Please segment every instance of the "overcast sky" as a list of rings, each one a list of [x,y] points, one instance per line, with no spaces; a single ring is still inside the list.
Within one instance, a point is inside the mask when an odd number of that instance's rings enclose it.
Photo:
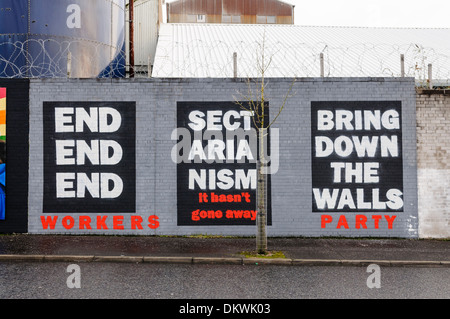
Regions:
[[[282,0],[295,5],[295,24],[301,25],[322,26],[350,26],[373,27],[408,27],[431,28],[450,28],[450,0],[338,0],[320,0],[316,1],[306,0]]]

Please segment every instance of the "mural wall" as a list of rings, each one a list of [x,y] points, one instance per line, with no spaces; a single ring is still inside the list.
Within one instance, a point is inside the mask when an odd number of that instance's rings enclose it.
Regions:
[[[0,213],[0,233],[23,233],[28,231],[28,197],[29,161],[29,80],[21,79],[0,79],[0,200],[2,213]]]
[[[398,214],[404,213],[403,188],[402,130],[402,114],[400,101],[331,101],[329,102],[312,102],[311,110],[312,152],[312,187],[313,193],[312,210],[316,213],[321,213],[321,220],[322,228],[337,222],[336,227],[350,229],[346,216],[341,213],[355,213],[356,228],[366,227],[367,222],[373,223],[375,229],[380,228],[380,222],[386,222],[390,230]]]
[[[43,104],[44,119],[44,193],[43,212],[48,213],[68,213],[117,212],[126,213],[135,212],[135,102],[47,102]]]
[[[0,220],[5,220],[6,212],[6,88],[0,88]]]
[[[177,102],[177,133],[179,137],[175,156],[171,155],[177,162],[177,224],[181,226],[192,225],[254,225],[257,211],[256,206],[258,143],[255,124],[248,103],[228,101],[230,102]],[[271,224],[270,200],[268,206],[268,224]],[[269,199],[271,190],[269,178],[267,190]]]
[[[229,79],[174,79],[96,80],[30,80],[30,156],[28,198],[28,233],[167,235],[205,234],[254,236],[256,207],[256,157],[258,153],[252,117],[233,97],[248,91],[246,82]],[[276,117],[293,81],[286,79],[272,79],[265,92],[268,119],[276,119],[267,136],[271,169],[268,175],[268,236],[418,237],[416,140],[414,82],[409,79],[352,79],[304,79],[296,82],[282,112]]]

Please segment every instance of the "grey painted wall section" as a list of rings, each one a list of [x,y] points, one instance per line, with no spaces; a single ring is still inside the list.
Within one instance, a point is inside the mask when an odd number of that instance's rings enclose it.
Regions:
[[[256,226],[177,226],[177,166],[171,159],[171,151],[176,142],[170,138],[177,124],[177,101],[233,101],[238,92],[247,93],[246,80],[220,79],[135,79],[105,80],[78,79],[60,80],[53,79],[41,80],[31,80],[30,95],[30,158],[29,181],[29,233],[121,234],[148,235],[174,235],[207,234],[254,236]],[[413,79],[339,78],[310,78],[297,80],[293,88],[293,96],[288,99],[285,108],[274,125],[280,132],[280,169],[272,178],[272,225],[268,227],[268,236],[324,236],[418,237],[416,138],[416,99]],[[91,217],[91,229],[79,229],[78,214],[68,214],[75,219],[75,226],[67,230],[60,221],[66,214],[43,214],[43,152],[43,103],[64,102],[136,101],[136,215],[143,218],[143,229],[132,229],[129,214],[105,214],[87,213],[81,215]],[[403,189],[404,211],[393,214],[380,213],[375,215],[396,215],[392,229],[388,229],[388,224],[383,216],[376,230],[371,214],[367,214],[367,229],[355,229],[355,213],[331,213],[334,221],[321,228],[321,213],[312,213],[311,128],[311,105],[312,101],[401,101],[402,121]],[[266,92],[266,97],[270,104],[270,117],[274,118],[291,84],[292,79],[270,79]],[[44,229],[41,217],[58,216],[54,229]],[[98,215],[107,216],[106,223],[108,229],[96,229],[96,219]],[[345,215],[349,228],[335,228],[340,215]],[[114,215],[123,216],[123,229],[114,229]],[[154,215],[158,216],[159,227],[148,227],[148,218]]]

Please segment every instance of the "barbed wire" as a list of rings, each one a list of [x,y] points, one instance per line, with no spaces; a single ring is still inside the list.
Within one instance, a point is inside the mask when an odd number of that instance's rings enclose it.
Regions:
[[[270,64],[264,77],[317,77],[321,76],[330,77],[415,77],[417,85],[422,86],[428,85],[429,75],[429,65],[432,65],[434,85],[450,86],[450,52],[438,52],[434,49],[415,44],[399,45],[362,43],[345,46],[332,46],[323,42],[312,44],[307,43],[295,44],[290,44],[280,41],[273,41],[265,44],[265,60]],[[245,42],[228,43],[221,41],[209,41],[195,40],[188,43],[174,42],[168,47],[160,46],[156,54],[156,58],[152,76],[161,77],[233,77],[233,54],[237,52],[237,77],[260,77],[257,61],[261,61],[261,44],[256,41],[251,43]],[[402,54],[404,58],[403,73],[401,58]],[[321,65],[321,55],[324,60]]]
[[[415,44],[399,45],[362,43],[345,46],[332,46],[324,42],[314,43],[289,44],[281,41],[267,41],[264,47],[265,62],[270,63],[264,77],[327,77],[415,77],[417,86],[429,86],[429,67],[432,66],[432,79],[434,86],[450,87],[450,52],[440,51]],[[124,50],[89,41],[61,41],[53,39],[29,39],[23,42],[17,41],[0,42],[0,78],[67,78],[126,77],[128,68]],[[258,61],[262,61],[261,45],[257,40],[251,43],[240,41],[232,44],[218,40],[203,41],[194,40],[187,43],[175,42],[168,46],[160,45],[157,50],[154,66],[135,66],[136,77],[148,77],[150,72],[153,77],[167,78],[192,77],[234,77],[233,54],[237,52],[237,76],[247,78],[259,77]],[[401,58],[402,54],[404,58],[403,73]]]

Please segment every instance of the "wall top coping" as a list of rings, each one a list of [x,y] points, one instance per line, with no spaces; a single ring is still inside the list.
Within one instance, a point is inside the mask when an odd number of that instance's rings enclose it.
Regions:
[[[450,95],[450,89],[416,89],[417,94],[422,95]]]
[[[243,83],[255,79],[241,78],[160,78],[116,78],[118,79],[104,78],[101,79],[97,78],[35,78],[30,80],[31,83],[77,83],[81,82],[92,83],[96,82],[103,83],[214,83],[218,82],[223,83]],[[406,83],[413,85],[415,84],[415,79],[411,77],[388,77],[384,78],[380,77],[326,77],[309,77],[307,78],[265,78],[266,81],[283,83],[286,82],[290,83],[295,79],[296,82],[303,83],[312,83],[347,82],[356,83],[363,82],[374,82],[381,83],[385,82]]]

